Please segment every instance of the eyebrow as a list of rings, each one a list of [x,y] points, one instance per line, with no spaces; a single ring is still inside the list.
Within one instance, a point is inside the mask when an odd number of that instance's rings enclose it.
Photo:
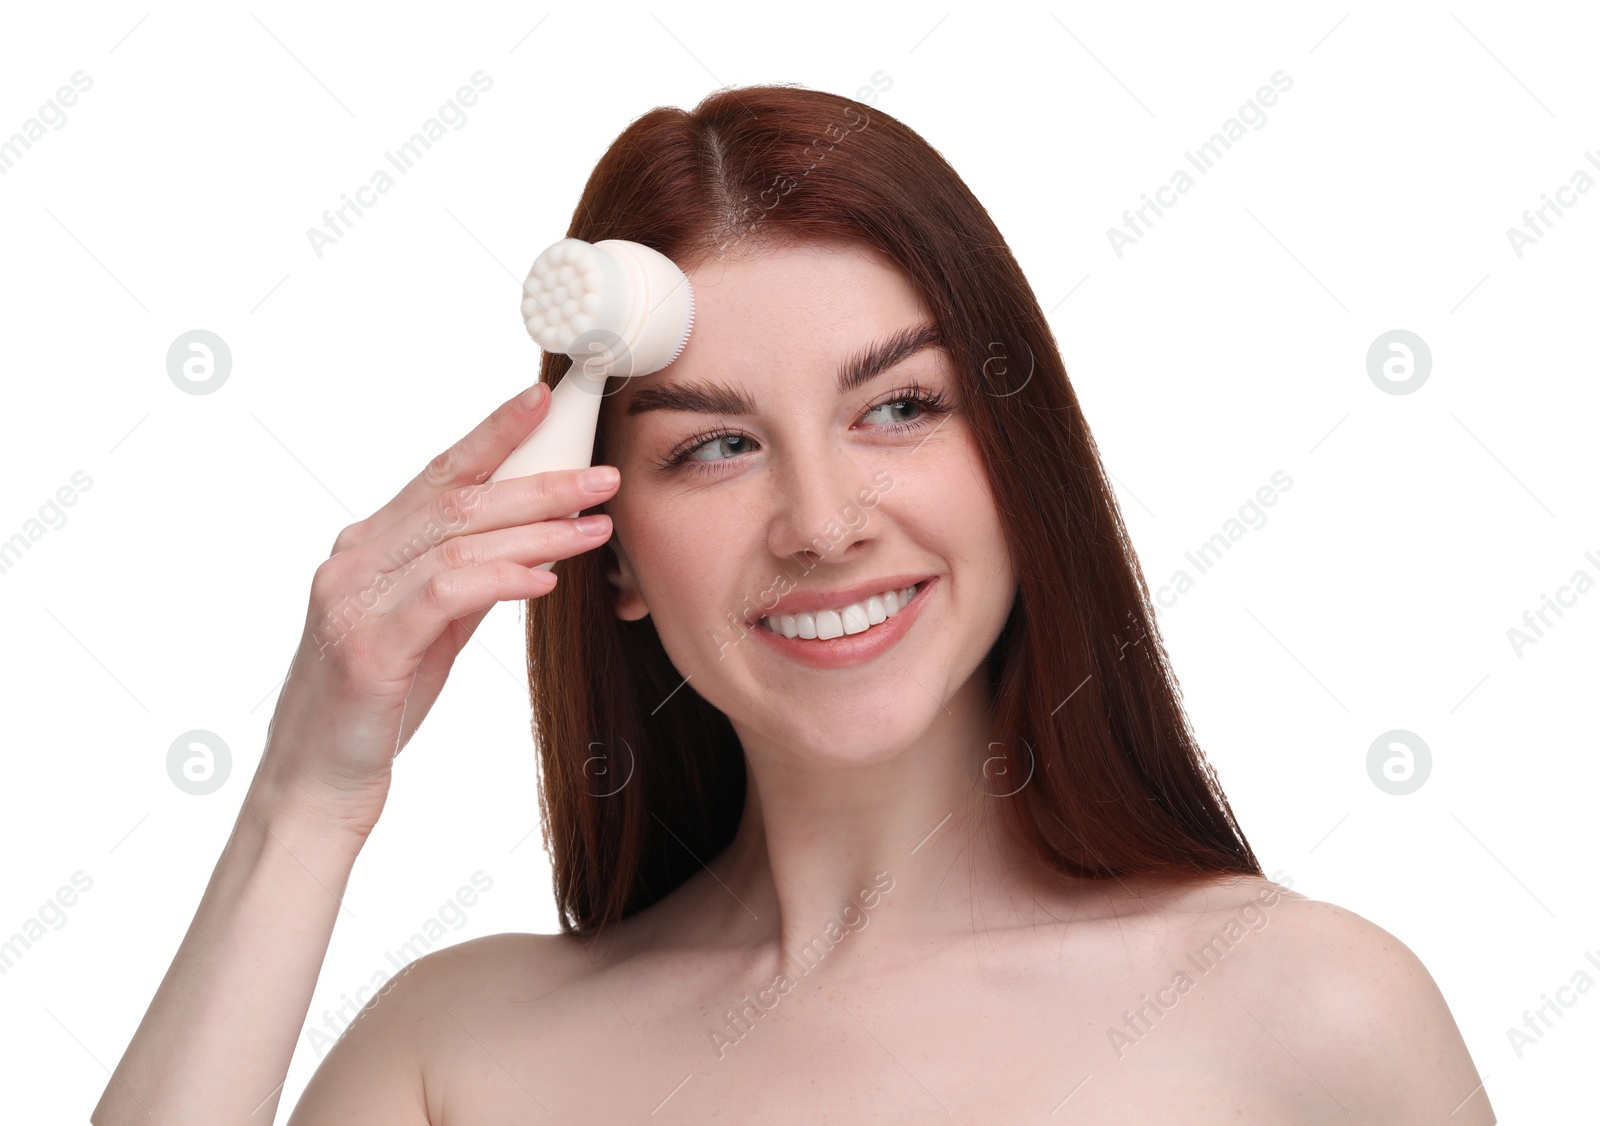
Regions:
[[[746,392],[721,383],[702,380],[659,385],[637,390],[628,402],[627,416],[662,410],[735,416],[756,414],[756,403]],[[864,385],[883,372],[926,348],[942,346],[943,341],[938,327],[930,321],[899,330],[883,340],[863,348],[840,365],[837,372],[837,388],[841,396]]]

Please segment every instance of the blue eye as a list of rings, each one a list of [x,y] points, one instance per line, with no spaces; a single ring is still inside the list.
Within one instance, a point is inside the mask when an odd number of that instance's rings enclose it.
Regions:
[[[725,460],[720,458],[704,458],[697,456],[707,450],[715,449],[719,444],[725,448],[732,446],[732,454],[744,452],[738,448],[738,443],[749,443],[749,438],[741,433],[724,433],[701,440],[697,444],[687,449],[673,460],[672,464],[679,464],[686,460],[709,461]]]
[[[662,470],[669,471],[693,462],[687,467],[696,472],[707,473],[720,472],[713,465],[735,459],[732,457],[699,457],[702,451],[715,449],[719,446],[748,447],[753,440],[741,431],[721,428],[693,435],[656,463]],[[915,407],[918,413],[913,418],[887,422],[881,429],[896,433],[917,429],[949,413],[950,409],[944,390],[928,393],[912,380],[909,386],[898,389],[868,409],[864,416],[890,408]],[[733,454],[746,452],[746,448],[734,448]]]

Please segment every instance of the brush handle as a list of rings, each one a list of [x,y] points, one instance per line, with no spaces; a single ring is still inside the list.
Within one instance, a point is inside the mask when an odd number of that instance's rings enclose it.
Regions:
[[[490,482],[547,472],[585,468],[592,464],[594,444],[605,380],[590,377],[583,366],[575,363],[553,390],[545,418],[490,476]],[[551,570],[554,560],[538,565],[540,569]]]

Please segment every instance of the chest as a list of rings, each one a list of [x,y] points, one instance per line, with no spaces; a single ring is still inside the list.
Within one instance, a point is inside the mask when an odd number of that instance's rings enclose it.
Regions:
[[[1330,1120],[1339,1107],[1243,1009],[1243,977],[1164,969],[1158,957],[1088,971],[1069,960],[978,960],[974,957],[868,972],[774,974],[692,964],[576,980],[538,996],[510,996],[457,1016],[466,1036],[435,1071],[440,1124],[474,1126],[539,1120],[545,1113],[578,1121],[726,1123],[1012,1123],[1034,1117],[1061,1123],[1157,1120],[1179,1124]]]
[[[1182,980],[1158,958],[1136,958],[1090,971],[1068,958],[972,956],[866,973],[774,973],[689,964],[590,977],[535,998],[507,998],[502,1006],[481,1006],[466,1022],[474,1034],[441,1072],[440,1121],[448,1126],[485,1126],[553,1115],[579,1121],[821,1123],[903,1122],[998,1123],[1037,1118],[1059,1123],[1156,1120],[1175,1124],[1249,1121],[1318,1122],[1328,1098],[1239,1006],[1238,983],[1219,974]]]

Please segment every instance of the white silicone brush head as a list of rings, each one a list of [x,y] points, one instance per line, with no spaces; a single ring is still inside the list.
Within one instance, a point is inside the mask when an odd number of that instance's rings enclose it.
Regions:
[[[690,281],[671,259],[642,244],[626,240],[604,240],[593,244],[569,237],[550,245],[535,261],[524,284],[523,317],[530,335],[546,351],[568,354],[591,377],[646,375],[664,368],[682,352],[692,329],[694,305]]]

